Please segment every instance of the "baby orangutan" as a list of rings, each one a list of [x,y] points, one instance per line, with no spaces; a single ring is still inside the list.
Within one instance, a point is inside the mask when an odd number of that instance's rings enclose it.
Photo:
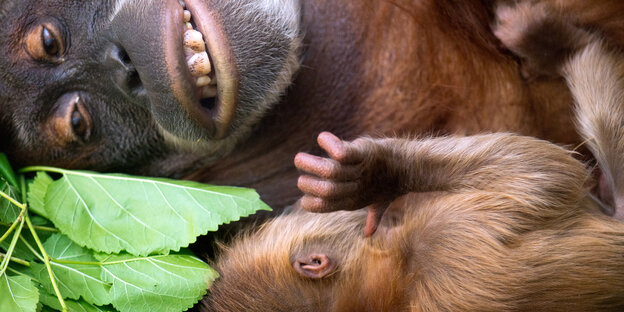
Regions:
[[[582,163],[574,159],[569,151],[544,141],[508,134],[493,134],[464,137],[431,138],[418,140],[361,138],[352,142],[345,142],[328,133],[322,133],[317,140],[330,159],[300,153],[294,163],[307,174],[299,179],[299,188],[306,193],[299,205],[312,211],[333,213],[313,213],[297,208],[261,226],[257,231],[245,234],[224,250],[216,264],[221,277],[213,286],[204,304],[207,311],[622,311],[624,307],[624,225],[604,215],[585,197],[588,172]],[[418,193],[404,200],[404,205],[380,218],[388,202],[410,192]],[[333,212],[339,210],[355,210],[369,205],[369,218],[365,211]]]

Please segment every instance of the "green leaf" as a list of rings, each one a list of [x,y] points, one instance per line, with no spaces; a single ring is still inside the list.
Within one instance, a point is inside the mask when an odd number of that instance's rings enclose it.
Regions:
[[[31,261],[35,259],[35,255],[30,251],[22,241],[23,240],[18,240],[13,252],[12,257],[13,257],[28,261]],[[31,246],[36,246],[32,240],[32,236],[28,232],[23,230],[21,234],[30,244],[32,242]],[[5,240],[0,243],[0,249],[7,251],[12,241],[9,240]],[[0,234],[4,234],[9,228],[10,226],[0,225]]]
[[[68,308],[70,312],[116,312],[115,308],[108,306],[99,306],[93,305],[83,300],[65,300],[65,303]],[[45,306],[57,311],[60,311],[62,307],[61,306],[57,298],[57,297],[43,291],[40,296],[40,302],[44,304]]]
[[[28,261],[32,261],[36,259],[36,257],[32,250],[27,247],[26,242],[35,250],[38,250],[37,245],[32,235],[29,230],[22,230],[20,237],[16,244],[12,255],[13,257]],[[46,220],[37,216],[31,217],[32,223],[37,226],[39,225],[49,227],[52,225]],[[44,241],[51,236],[54,232],[36,229],[37,233],[40,239]],[[0,250],[7,251],[12,241],[6,239],[0,243]],[[9,229],[9,225],[0,225],[0,234],[4,234]]]
[[[64,298],[77,299],[81,298],[90,303],[98,305],[105,305],[111,303],[109,296],[110,284],[101,279],[102,273],[101,267],[97,265],[73,264],[68,264],[51,261],[51,266],[61,294]],[[64,235],[58,234],[54,234],[44,243],[44,247],[49,255],[56,260],[60,260],[80,262],[98,262],[92,255],[92,252],[74,243]],[[31,265],[33,275],[40,281],[47,292],[55,293],[46,268],[43,264],[33,263]]]
[[[36,226],[42,226],[49,227],[53,227],[53,225],[49,220],[44,218],[40,216],[34,215],[36,216],[30,216],[31,223]]]
[[[16,176],[5,154],[1,153],[0,154],[0,178],[4,178],[7,181],[15,188],[19,188],[19,184],[18,184]]]
[[[3,197],[0,197],[0,222],[5,224],[12,223],[16,220],[20,213],[21,209]],[[17,200],[19,197],[19,189],[13,186],[8,182],[0,177],[0,190],[4,193]]]
[[[12,256],[20,259],[28,261],[32,261],[36,259],[36,257],[32,250],[30,250],[24,242],[24,239],[33,249],[38,250],[37,245],[30,231],[26,230],[22,230],[20,239],[18,240],[14,250]],[[46,226],[50,226],[49,222],[45,222],[48,220],[36,217],[31,217],[32,223],[36,225]],[[37,230],[37,234],[42,241],[44,241],[51,236],[54,232],[47,231],[41,230]],[[7,251],[11,243],[11,240],[5,240],[0,243],[0,249]],[[9,225],[0,225],[0,234],[4,234],[9,229]]]
[[[111,303],[121,311],[182,311],[191,307],[205,294],[210,283],[216,279],[217,273],[206,264],[196,257],[188,255],[162,255],[147,257],[137,257],[129,255],[108,255],[98,254],[99,261],[87,250],[70,241],[65,235],[55,234],[44,243],[44,247],[54,260],[50,263],[62,296],[85,304],[104,305]],[[44,264],[32,263],[32,273],[41,283],[46,293],[53,293],[52,285]],[[59,260],[78,262],[89,262],[92,264],[70,264],[56,262]],[[58,304],[55,297],[52,303],[41,300],[44,304],[57,309],[61,308],[51,304]]]
[[[122,312],[138,311],[165,312],[172,312],[183,311],[190,308],[201,299],[206,292],[209,284],[217,278],[218,274],[205,263],[193,256],[181,255],[152,256],[139,258],[127,255],[111,256],[103,265],[105,279],[113,284],[110,294],[115,308]]]
[[[45,208],[45,196],[47,192],[49,186],[53,181],[51,177],[47,174],[43,172],[38,172],[35,178],[29,185],[27,196],[28,198],[29,209],[34,212],[42,216],[46,217]]]
[[[33,282],[28,277],[22,276],[8,276],[5,274],[0,277],[0,311],[23,312],[32,312],[36,311],[37,303],[39,300],[39,293]]]
[[[105,175],[88,172],[50,169],[62,174],[62,178],[50,184],[45,199],[45,211],[49,218],[61,232],[67,235],[78,244],[104,253],[117,253],[124,251],[137,255],[161,254],[184,247],[195,241],[197,236],[205,234],[209,231],[216,231],[219,225],[239,220],[241,216],[247,216],[259,210],[271,210],[268,206],[262,202],[254,190],[232,187],[210,186],[194,182],[152,178],[138,178],[120,174]]]

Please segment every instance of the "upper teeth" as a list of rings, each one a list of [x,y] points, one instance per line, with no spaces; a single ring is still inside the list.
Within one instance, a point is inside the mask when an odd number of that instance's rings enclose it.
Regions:
[[[198,77],[209,75],[211,71],[211,65],[208,56],[206,52],[201,52],[195,54],[190,57],[187,61],[188,66],[193,76]]]
[[[206,51],[206,44],[202,35],[199,31],[195,30],[191,22],[192,18],[192,15],[190,11],[185,9],[183,15],[185,24],[187,29],[184,34],[183,39],[183,47],[186,55],[187,65],[191,73],[196,79],[196,86],[202,88],[202,96],[216,96],[216,81],[208,76],[212,70],[212,66],[208,55]],[[183,1],[181,5],[185,8]]]
[[[190,29],[192,30],[187,30],[184,34],[184,40],[183,44],[186,52],[195,53],[200,53],[206,51],[205,44],[202,34],[200,32]]]

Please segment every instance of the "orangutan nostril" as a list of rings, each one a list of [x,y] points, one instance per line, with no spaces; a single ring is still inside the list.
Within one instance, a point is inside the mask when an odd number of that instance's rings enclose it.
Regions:
[[[120,47],[116,47],[111,56],[122,68],[116,79],[121,87],[125,90],[131,94],[136,93],[143,85],[140,76],[133,63],[129,55],[126,50]]]

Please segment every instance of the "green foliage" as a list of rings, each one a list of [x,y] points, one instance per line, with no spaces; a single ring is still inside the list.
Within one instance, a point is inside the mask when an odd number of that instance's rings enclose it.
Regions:
[[[0,277],[0,311],[11,311],[20,312],[35,311],[39,297],[39,293],[30,278],[23,276],[8,276],[5,274]]]
[[[180,249],[195,241],[196,237],[218,229],[221,224],[239,220],[241,216],[248,216],[263,206],[256,192],[252,190],[232,187],[209,186],[194,182],[151,178],[137,178],[124,175],[105,175],[88,172],[55,170],[63,176],[58,180],[49,184],[45,198],[45,213],[56,226],[78,244],[101,252],[116,253],[124,251],[138,255],[146,255]],[[40,180],[52,181],[40,175],[35,180],[35,184],[43,185]]]
[[[117,312],[111,305],[105,306],[98,306],[90,304],[83,300],[65,300],[65,303],[69,311],[74,312]],[[45,292],[42,292],[39,298],[40,302],[44,305],[43,311],[58,311],[62,310],[62,306],[60,305],[59,301],[55,296]]]
[[[0,197],[0,222],[5,223],[11,223],[15,221],[19,215],[21,210],[7,199],[3,197]],[[19,193],[18,189],[10,184],[9,182],[1,178],[0,179],[0,191],[12,198],[16,198]]]
[[[41,216],[47,217],[45,210],[45,197],[49,186],[53,181],[49,175],[44,172],[37,172],[35,179],[29,185],[27,196],[28,198],[29,210]]]
[[[27,231],[22,231],[21,235],[19,240],[14,247],[14,252],[13,250],[12,256],[23,260],[30,261],[37,259],[36,256],[31,249],[36,249],[37,245],[31,233]],[[52,229],[49,231],[40,231],[39,236],[43,241],[52,234]],[[7,250],[10,246],[11,242],[7,239],[0,243],[0,250]],[[0,234],[6,233],[9,227],[4,225],[0,225]]]
[[[25,168],[22,172],[38,172],[27,188],[23,177],[14,174],[4,156],[0,154],[0,263],[0,311],[155,311],[172,312],[185,310],[193,306],[206,293],[208,286],[219,276],[208,265],[183,248],[195,241],[197,236],[216,230],[220,224],[236,221],[257,211],[269,209],[254,191],[242,188],[210,186],[187,181],[136,177],[116,174],[107,175],[81,171],[71,171],[45,167]],[[55,173],[56,180],[45,172]],[[28,205],[22,201],[28,198]]]
[[[5,154],[1,153],[0,154],[0,178],[5,180],[10,183],[9,184],[15,188],[19,188],[19,187],[16,176]]]
[[[143,311],[166,312],[182,311],[189,308],[205,294],[206,284],[213,281],[217,278],[217,273],[208,267],[201,261],[193,256],[185,255],[164,255],[145,257],[125,256],[112,256],[105,261],[103,267],[105,280],[112,283],[111,296],[113,305],[121,311],[132,311],[133,307],[141,306]]]
[[[71,261],[89,263],[93,263],[97,262],[90,251],[77,245],[64,235],[59,234],[55,234],[46,241],[43,245],[49,256],[56,260],[51,261],[52,268],[55,276],[59,282],[58,286],[64,298],[75,299],[83,298],[89,303],[97,305],[106,305],[111,303],[109,296],[110,284],[101,279],[102,274],[102,270],[101,266],[92,264],[78,264],[66,263],[62,261]],[[32,275],[37,278],[48,293],[54,293],[54,289],[46,268],[43,264],[33,263],[31,266]]]
[[[16,206],[6,197],[17,198],[19,188],[15,174],[10,165],[5,155],[0,152],[0,190],[5,196],[0,196],[0,222],[5,223],[11,223],[15,221],[19,215],[20,209]]]

